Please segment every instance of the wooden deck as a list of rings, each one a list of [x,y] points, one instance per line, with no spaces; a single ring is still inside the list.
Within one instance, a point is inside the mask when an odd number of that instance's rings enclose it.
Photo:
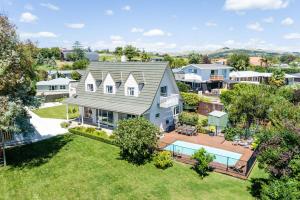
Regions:
[[[208,146],[225,150],[238,153],[242,155],[235,165],[236,168],[229,167],[223,164],[218,163],[214,162],[211,163],[211,167],[217,172],[227,174],[239,178],[246,179],[251,171],[253,165],[247,165],[249,159],[253,159],[254,152],[250,149],[237,145],[233,145],[232,142],[224,140],[224,137],[218,136],[210,136],[206,134],[200,134],[196,136],[188,136],[176,133],[175,131],[170,133],[166,133],[165,136],[160,139],[159,144],[159,148],[162,149],[168,145],[178,140],[184,141],[197,144]],[[174,155],[174,158],[179,161],[188,164],[192,164],[196,162],[189,157],[191,156],[183,155]],[[235,169],[241,166],[245,166],[239,171]]]

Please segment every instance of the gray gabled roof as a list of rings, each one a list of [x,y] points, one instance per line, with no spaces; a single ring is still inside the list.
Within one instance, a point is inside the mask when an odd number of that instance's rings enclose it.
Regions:
[[[210,70],[219,69],[230,69],[234,68],[226,65],[218,64],[191,64],[184,67],[193,66],[200,69],[206,69]]]
[[[128,62],[124,63],[112,63],[96,62],[90,64],[85,75],[82,78],[77,88],[77,94],[76,98],[70,98],[65,102],[72,104],[77,104],[77,105],[95,108],[113,111],[117,112],[126,113],[137,115],[141,115],[147,111],[151,106],[161,81],[165,72],[168,68],[166,63],[153,63],[155,62],[147,63],[132,63]],[[104,72],[112,74],[114,81],[120,77],[122,71],[122,78],[123,80],[117,90],[116,94],[105,94],[103,91],[103,82],[97,87],[96,92],[85,92],[85,79],[90,71],[92,75],[98,73],[98,76]],[[138,97],[130,96],[125,96],[124,85],[128,77],[132,73],[134,78],[138,79],[137,82],[144,81],[144,78],[141,77],[144,76],[146,81],[141,92]]]
[[[75,82],[77,81],[72,79],[66,78],[56,78],[58,79],[54,79],[47,81],[41,81],[37,82],[37,84],[35,85],[40,86],[55,85],[67,85],[71,82]]]

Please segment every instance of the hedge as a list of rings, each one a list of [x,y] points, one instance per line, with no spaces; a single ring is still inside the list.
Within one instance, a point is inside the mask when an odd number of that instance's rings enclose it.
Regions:
[[[108,135],[107,138],[106,138],[102,136],[98,136],[91,133],[85,132],[87,131],[78,130],[78,128],[74,127],[76,128],[71,128],[67,130],[70,132],[70,133],[86,137],[100,141],[108,144],[115,145],[116,145],[113,139],[110,139]]]
[[[191,125],[196,126],[198,124],[199,118],[198,114],[196,113],[183,112],[179,114],[179,122],[183,124]]]

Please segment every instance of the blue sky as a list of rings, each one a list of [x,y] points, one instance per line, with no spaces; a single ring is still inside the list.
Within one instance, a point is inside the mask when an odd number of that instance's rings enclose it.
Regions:
[[[0,0],[0,11],[5,13],[16,24],[21,39],[29,38],[38,42],[40,47],[47,47],[56,46],[70,48],[74,41],[78,40],[85,46],[89,46],[94,49],[113,48],[130,44],[146,50],[166,52],[187,51],[195,50],[200,51],[216,50],[225,46],[233,48],[254,48],[281,51],[300,51],[300,1],[296,0],[88,0],[84,1],[64,0],[50,0],[46,1],[28,0]]]

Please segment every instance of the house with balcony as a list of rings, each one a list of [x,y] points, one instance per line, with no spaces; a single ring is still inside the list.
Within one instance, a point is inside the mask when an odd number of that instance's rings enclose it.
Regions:
[[[173,71],[176,81],[183,82],[191,86],[191,88],[195,91],[210,91],[213,89],[219,88],[223,88],[226,81],[229,81],[229,74],[232,67],[226,65],[220,64],[191,64],[178,69],[174,69]]]
[[[143,116],[162,130],[169,130],[174,124],[177,119],[178,114],[182,111],[182,101],[172,72],[166,63],[157,63],[153,62],[149,63],[132,63],[128,62],[120,63],[113,63],[95,62],[90,64],[85,74],[78,83],[76,95],[66,100],[66,104],[74,104],[79,106],[80,114],[79,121],[84,124],[86,123],[93,124],[98,126],[112,129],[116,127],[119,120],[130,118],[138,116]]]

